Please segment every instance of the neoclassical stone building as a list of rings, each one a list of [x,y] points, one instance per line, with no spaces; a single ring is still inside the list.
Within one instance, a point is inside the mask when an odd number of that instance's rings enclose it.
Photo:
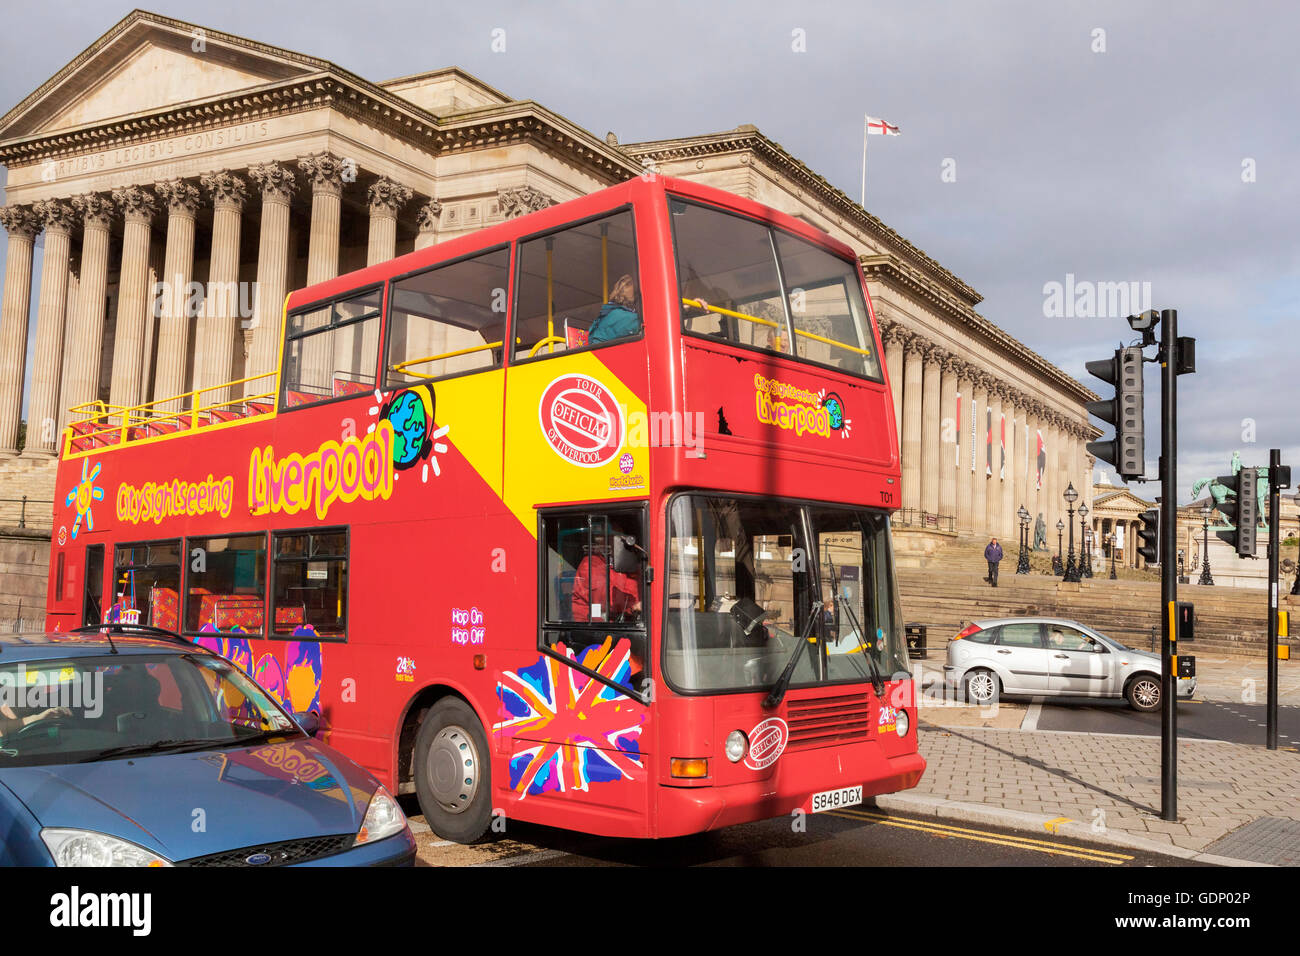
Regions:
[[[255,394],[275,371],[283,300],[288,291],[624,180],[649,168],[728,189],[802,217],[859,250],[884,337],[903,452],[903,526],[1015,540],[1021,505],[1052,528],[1064,512],[1063,492],[1070,483],[1088,500],[1093,462],[1083,444],[1098,434],[1082,407],[1094,394],[976,312],[977,292],[752,126],[715,134],[633,144],[594,135],[533,101],[515,100],[454,67],[375,84],[318,58],[136,10],[0,119],[0,161],[8,170],[6,204],[0,212],[8,237],[0,326],[0,500],[22,493],[53,499],[51,463],[68,407],[97,400],[128,407],[243,378],[245,394]],[[35,344],[28,396],[23,394],[29,313],[35,303]],[[34,246],[45,243],[40,275],[33,275]],[[25,398],[27,430],[21,455],[17,443]]]

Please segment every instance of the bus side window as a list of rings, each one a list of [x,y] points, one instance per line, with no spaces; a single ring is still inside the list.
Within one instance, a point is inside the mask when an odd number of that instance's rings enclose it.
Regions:
[[[452,262],[394,281],[390,298],[386,383],[392,389],[454,375],[501,366],[506,330],[506,291],[508,283],[509,249],[504,247],[471,258]]]
[[[284,346],[283,407],[290,408],[374,390],[378,353],[382,289],[376,288],[334,302],[289,314]]]
[[[564,654],[624,685],[636,688],[646,673],[647,646],[645,624],[643,562],[636,555],[641,546],[641,516],[639,512],[618,512],[609,514],[571,513],[545,516],[542,533],[545,544],[545,565],[541,570],[542,603],[542,647]],[[626,669],[621,662],[626,653]]]
[[[273,620],[271,635],[278,638],[294,637],[321,640],[345,640],[347,626],[349,545],[347,529],[315,529],[303,531],[275,532],[272,578]]]
[[[542,357],[574,349],[640,336],[644,322],[632,213],[626,210],[520,243],[515,325],[515,359]]]

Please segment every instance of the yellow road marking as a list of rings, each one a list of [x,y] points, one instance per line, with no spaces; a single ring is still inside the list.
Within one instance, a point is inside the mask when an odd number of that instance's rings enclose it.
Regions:
[[[1043,825],[1045,830],[1052,833],[1056,833],[1057,829],[1062,823],[1073,822],[1072,818],[1061,816],[1045,822]]]
[[[898,818],[861,810],[848,809],[831,811],[833,815],[935,834],[1045,853],[1119,865],[1132,860],[1134,856],[1110,851],[1086,849],[1069,844],[1059,843],[1027,837],[1020,837],[908,818]]]

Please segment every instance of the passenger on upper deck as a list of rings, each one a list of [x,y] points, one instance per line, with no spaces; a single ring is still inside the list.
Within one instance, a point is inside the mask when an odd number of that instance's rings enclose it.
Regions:
[[[610,295],[610,300],[604,304],[588,332],[588,342],[593,345],[615,339],[636,335],[642,330],[642,320],[635,310],[636,302],[636,285],[631,275],[625,273],[615,283]]]

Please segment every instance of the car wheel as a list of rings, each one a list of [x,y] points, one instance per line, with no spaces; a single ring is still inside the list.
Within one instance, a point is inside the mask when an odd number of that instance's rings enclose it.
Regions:
[[[446,696],[437,702],[424,717],[416,739],[413,767],[417,797],[427,823],[439,837],[467,845],[484,837],[491,822],[490,750],[481,724],[474,712],[462,699]]]
[[[1000,681],[996,674],[986,669],[976,669],[965,675],[962,682],[965,700],[969,703],[986,706],[997,702],[1001,692]]]
[[[1142,674],[1132,679],[1127,687],[1126,696],[1131,707],[1142,712],[1152,712],[1159,709],[1161,701],[1161,684],[1160,679],[1152,675]]]

